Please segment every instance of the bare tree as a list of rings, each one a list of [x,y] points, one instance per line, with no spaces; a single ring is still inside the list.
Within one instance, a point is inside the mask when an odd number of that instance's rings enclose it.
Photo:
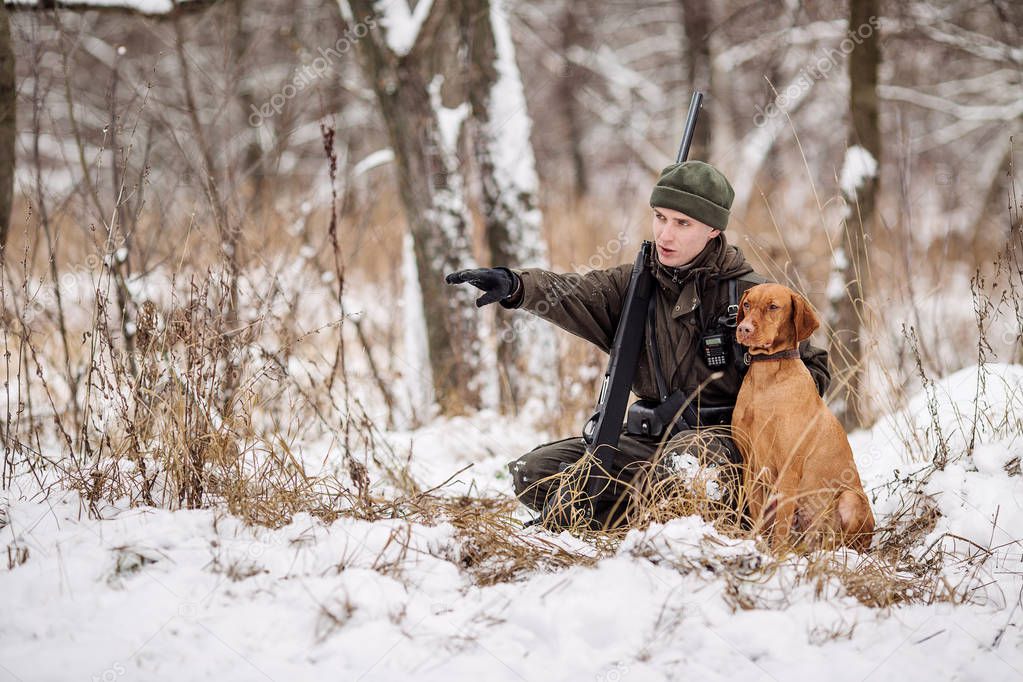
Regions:
[[[215,0],[186,0],[178,2],[169,2],[164,10],[154,10],[151,5],[131,0],[123,0],[119,2],[62,2],[58,0],[19,0],[15,2],[3,2],[0,8],[0,252],[6,244],[11,213],[16,162],[15,152],[16,116],[15,59],[12,43],[8,10],[21,11],[53,11],[63,9],[79,11],[97,10],[112,13],[157,17],[174,17],[206,7]]]
[[[3,258],[11,216],[15,160],[16,104],[15,63],[9,18],[6,6],[0,5],[0,258]]]
[[[849,100],[850,122],[846,152],[841,174],[841,185],[847,208],[843,221],[843,241],[835,250],[832,277],[838,276],[843,286],[831,286],[832,326],[831,356],[841,392],[834,403],[836,413],[847,428],[854,427],[863,416],[864,397],[862,387],[863,335],[870,268],[867,243],[877,224],[876,215],[882,145],[879,121],[878,75],[880,63],[879,0],[850,0],[849,31],[862,38],[852,49],[849,59]]]
[[[691,91],[699,90],[713,93],[712,80],[713,71],[711,58],[710,35],[712,24],[711,14],[714,4],[696,0],[680,0],[682,19],[686,41],[685,77]],[[710,157],[710,135],[713,123],[714,108],[712,99],[710,110],[701,115],[702,121],[695,131],[689,158],[705,160]]]
[[[494,262],[523,267],[544,267],[548,265],[548,255],[541,228],[542,218],[537,199],[538,183],[530,137],[532,123],[528,113],[507,17],[501,0],[462,0],[460,10],[469,73],[468,96],[471,107],[473,152],[480,177],[483,217],[488,247]],[[517,318],[515,326],[506,326],[499,335],[498,360],[502,373],[501,392],[506,404],[520,406],[531,398],[538,399],[545,410],[553,409],[557,400],[557,341],[552,327],[532,318]]]
[[[575,197],[579,200],[589,192],[590,186],[586,164],[582,149],[582,139],[584,130],[581,119],[578,92],[585,84],[587,79],[585,71],[573,66],[567,55],[576,48],[587,49],[589,42],[589,37],[580,12],[570,2],[565,4],[558,23],[559,41],[559,50],[562,56],[562,75],[557,79],[558,99],[565,126],[566,138],[572,165],[573,189]]]
[[[243,0],[230,0],[229,6],[233,27],[231,38],[232,79],[235,84],[235,93],[243,120],[247,121],[256,104],[250,80],[244,68],[247,53],[251,48],[254,37],[249,27],[244,7]],[[251,124],[245,132],[247,139],[245,143],[240,177],[233,185],[240,190],[248,189],[256,205],[257,211],[264,208],[263,190],[266,172],[265,164],[256,129]]]
[[[441,92],[443,74],[439,70],[441,34],[448,2],[420,3],[418,16],[394,2],[383,15],[371,0],[351,0],[342,7],[353,35],[366,31],[357,46],[366,77],[376,96],[394,156],[400,197],[412,237],[415,267],[424,310],[430,368],[417,368],[418,372],[429,371],[436,398],[444,412],[459,413],[479,405],[482,378],[478,361],[482,345],[472,293],[463,287],[450,287],[443,282],[445,273],[473,266],[471,225],[464,195],[465,183],[455,155],[459,131],[467,113],[467,106],[445,107]],[[423,17],[421,7],[430,11]],[[415,349],[408,349],[411,358]]]

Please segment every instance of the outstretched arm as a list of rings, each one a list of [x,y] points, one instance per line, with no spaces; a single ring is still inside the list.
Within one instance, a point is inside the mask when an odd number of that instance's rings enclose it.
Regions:
[[[626,264],[606,270],[596,270],[583,274],[571,273],[559,274],[540,269],[511,270],[503,267],[464,270],[447,275],[446,280],[449,284],[469,283],[485,292],[476,301],[477,307],[497,302],[507,309],[522,308],[594,344],[608,352],[612,343],[627,292],[632,266]]]
[[[572,273],[560,274],[540,269],[515,270],[520,279],[520,289],[500,304],[506,308],[522,308],[596,345],[607,353],[610,349],[621,314],[633,266],[628,263],[606,270],[595,270],[582,274]]]

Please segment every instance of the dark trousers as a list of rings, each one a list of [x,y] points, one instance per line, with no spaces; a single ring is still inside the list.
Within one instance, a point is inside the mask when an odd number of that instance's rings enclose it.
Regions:
[[[628,506],[630,493],[642,488],[649,478],[666,475],[669,456],[689,452],[703,464],[737,463],[738,458],[734,445],[721,427],[713,429],[689,430],[683,431],[673,437],[660,449],[660,439],[622,434],[612,462],[609,482],[602,486],[602,491],[593,502],[595,522],[603,526],[612,513],[623,515]],[[553,494],[562,477],[558,476],[563,465],[575,463],[585,454],[586,446],[582,437],[571,437],[540,445],[508,464],[517,498],[533,510],[540,513],[549,495]]]

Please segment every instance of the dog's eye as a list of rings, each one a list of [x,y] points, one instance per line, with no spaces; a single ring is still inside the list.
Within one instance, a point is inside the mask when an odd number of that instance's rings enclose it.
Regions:
[[[746,301],[743,305],[743,309],[744,311],[748,311],[750,308],[750,304],[747,302]]]
[[[772,303],[772,304],[769,305],[768,309],[771,310],[776,310],[780,307],[777,305]]]

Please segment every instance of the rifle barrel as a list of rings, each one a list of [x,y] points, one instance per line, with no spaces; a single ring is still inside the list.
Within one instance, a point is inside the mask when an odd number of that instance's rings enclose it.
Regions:
[[[687,160],[695,129],[697,118],[702,104],[703,94],[701,91],[695,91],[692,96],[684,129],[682,141],[677,154],[676,163],[681,163]]]

